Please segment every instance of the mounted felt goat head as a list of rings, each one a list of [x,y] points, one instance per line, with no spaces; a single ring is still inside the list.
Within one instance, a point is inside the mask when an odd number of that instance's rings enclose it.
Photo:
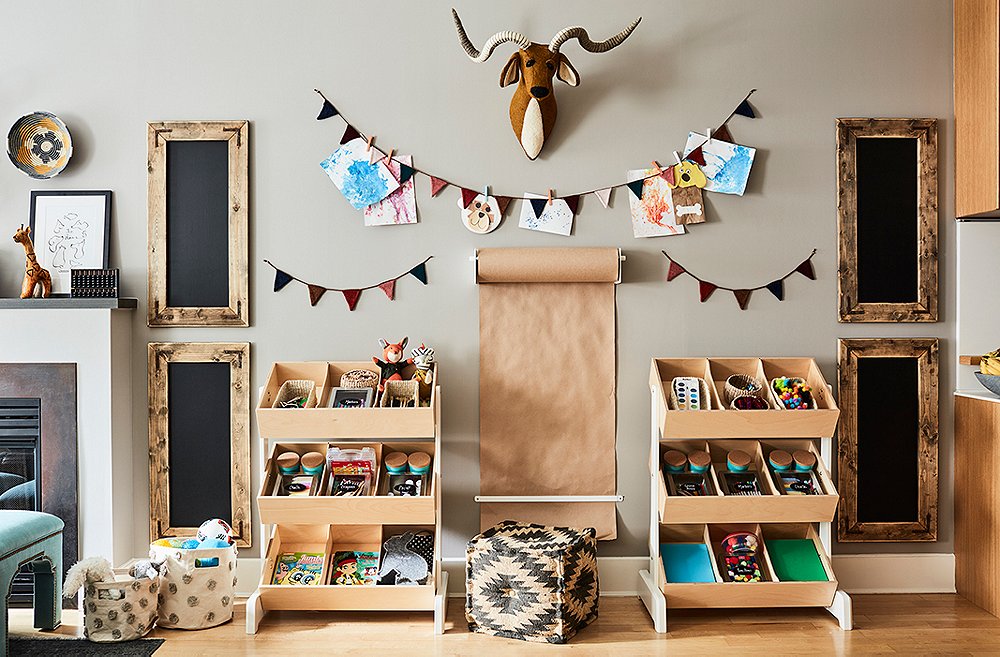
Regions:
[[[511,42],[519,46],[519,50],[511,56],[501,73],[500,87],[517,84],[510,106],[510,119],[513,130],[528,158],[533,160],[538,156],[556,121],[557,109],[553,86],[553,77],[574,87],[581,82],[578,73],[559,48],[569,39],[578,39],[582,47],[589,52],[604,53],[621,44],[639,24],[641,17],[632,22],[627,28],[607,40],[599,42],[591,41],[584,27],[567,27],[556,34],[548,45],[530,42],[520,33],[509,31],[497,32],[486,41],[481,50],[477,50],[468,37],[457,12],[453,8],[452,13],[460,42],[468,55],[474,62],[485,62],[500,44]]]

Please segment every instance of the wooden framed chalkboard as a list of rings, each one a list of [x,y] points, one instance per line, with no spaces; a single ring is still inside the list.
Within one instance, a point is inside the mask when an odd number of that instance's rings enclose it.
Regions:
[[[206,121],[202,122],[161,122],[148,124],[148,326],[248,326],[247,222],[248,126],[247,121]]]
[[[213,518],[221,518],[232,525],[239,547],[251,547],[249,408],[249,343],[148,343],[149,450],[150,458],[150,540],[174,536],[193,536],[201,522]]]
[[[839,400],[841,415],[838,433],[838,486],[841,496],[838,517],[838,540],[842,542],[912,542],[937,540],[938,466],[939,341],[935,338],[917,339],[840,339],[839,344]]]
[[[937,193],[937,119],[890,119],[842,118],[837,120],[838,156],[839,298],[840,322],[936,322],[938,317],[937,242],[938,216]]]

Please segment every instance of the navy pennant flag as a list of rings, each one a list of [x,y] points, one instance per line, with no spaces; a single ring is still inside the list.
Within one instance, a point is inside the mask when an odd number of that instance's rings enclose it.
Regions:
[[[412,275],[419,280],[422,284],[426,285],[428,282],[426,268],[426,263],[421,263],[410,270],[408,273]]]
[[[734,111],[735,114],[746,117],[752,119],[757,117],[752,107],[747,99],[744,99]]]
[[[767,285],[766,289],[772,293],[779,301],[783,301],[784,297],[783,280],[777,280]]]
[[[543,198],[539,199],[528,199],[531,205],[534,214],[536,218],[540,217],[544,211],[545,207],[548,202],[548,198]]]
[[[274,292],[277,292],[284,288],[287,284],[293,280],[292,276],[280,270],[276,269],[274,283]]]
[[[399,183],[402,184],[406,182],[413,176],[414,170],[412,166],[399,162],[400,174],[399,179]]]
[[[631,192],[635,195],[637,199],[641,199],[643,190],[644,180],[641,179],[627,183],[627,185]]]

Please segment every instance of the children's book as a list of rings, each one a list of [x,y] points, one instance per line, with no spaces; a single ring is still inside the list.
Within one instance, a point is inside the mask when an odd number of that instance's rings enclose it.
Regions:
[[[715,583],[715,579],[711,556],[707,546],[703,543],[665,543],[660,546],[661,556],[665,571],[666,581],[673,583]]]
[[[775,573],[779,580],[786,581],[827,581],[829,580],[813,539],[776,539],[767,541],[766,544]]]
[[[321,552],[288,552],[280,555],[275,566],[271,584],[276,585],[303,586],[316,586],[320,585],[326,554]]]
[[[331,585],[374,585],[377,581],[379,556],[378,552],[354,551],[337,551],[334,556],[332,567]]]

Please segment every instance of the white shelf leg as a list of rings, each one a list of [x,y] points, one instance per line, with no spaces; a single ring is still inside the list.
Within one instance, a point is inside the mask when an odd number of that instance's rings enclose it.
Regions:
[[[853,629],[853,607],[851,598],[845,591],[839,590],[835,593],[833,604],[826,610],[838,620],[842,631],[849,631]]]
[[[644,586],[640,589],[639,594],[647,609],[653,622],[654,630],[658,633],[667,633],[666,603],[665,596],[656,584],[655,578],[646,570],[644,569],[639,572]]]
[[[447,613],[448,591],[448,572],[442,569],[440,575],[440,579],[435,597],[434,610],[434,634],[439,635],[444,634]]]
[[[246,634],[252,635],[257,633],[261,620],[266,613],[260,600],[260,593],[256,589],[248,598],[245,605],[246,625]]]

